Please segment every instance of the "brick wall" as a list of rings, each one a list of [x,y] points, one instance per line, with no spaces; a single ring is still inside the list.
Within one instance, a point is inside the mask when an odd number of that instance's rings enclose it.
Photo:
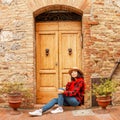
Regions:
[[[120,38],[119,34],[120,28],[120,6],[120,1],[116,0],[117,1],[111,0],[101,0],[97,1],[97,0],[93,2],[91,9],[91,15],[92,15],[90,19],[99,23],[95,25],[93,23],[90,28],[90,36],[91,38],[89,43],[90,43],[89,51],[90,57],[90,61],[91,66],[89,66],[91,69],[92,74],[90,75],[97,75],[105,77],[109,77],[116,63],[115,62],[119,60],[120,60]],[[119,66],[113,75],[113,79],[111,80],[115,80],[120,81],[120,64]],[[119,92],[120,90],[119,86],[117,92],[113,98],[113,104],[120,104],[119,98],[120,94]]]
[[[100,76],[107,77],[109,76],[115,64],[116,60],[120,58],[120,4],[119,0],[61,0],[46,0],[48,1],[42,0],[1,0],[0,3],[0,81],[6,79],[14,79],[15,76],[19,79],[23,78],[23,79],[28,81],[29,85],[35,90],[35,83],[36,85],[35,78],[35,42],[34,17],[39,14],[47,10],[56,9],[63,9],[73,11],[77,13],[83,13],[82,24],[83,43],[82,56],[82,68],[85,74],[85,78],[87,89],[89,91],[91,84],[91,77],[96,77]],[[90,106],[91,102],[90,94],[86,94],[85,101],[85,105],[86,107]],[[120,66],[116,71],[114,75],[114,79],[120,80]],[[119,103],[118,99],[115,103]],[[36,100],[35,96],[33,99]]]

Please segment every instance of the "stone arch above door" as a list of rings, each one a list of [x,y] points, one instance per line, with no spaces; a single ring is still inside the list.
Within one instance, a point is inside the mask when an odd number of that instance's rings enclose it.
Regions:
[[[65,10],[70,11],[81,15],[84,13],[79,9],[71,7],[73,6],[59,5],[51,5],[41,8],[34,12],[34,16],[36,16],[44,12],[54,10]]]
[[[91,0],[70,0],[72,1],[68,0],[59,0],[61,1],[55,0],[48,0],[50,1],[42,0],[28,0],[26,1],[28,6],[33,12],[35,17],[40,14],[47,11],[54,10],[66,10],[74,12],[78,14],[83,14],[83,10],[84,12],[87,7],[87,12],[89,11],[88,9],[91,3]]]

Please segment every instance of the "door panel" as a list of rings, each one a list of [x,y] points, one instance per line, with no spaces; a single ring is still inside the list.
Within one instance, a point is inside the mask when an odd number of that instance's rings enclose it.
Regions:
[[[58,22],[47,22],[43,23],[44,22],[40,23],[36,23],[36,32],[45,31],[58,31],[58,26],[59,28],[58,24],[59,26]]]
[[[59,25],[58,28],[59,26],[59,31],[81,31],[81,22],[59,22],[58,25]]]
[[[37,80],[36,86],[37,88],[37,103],[45,103],[49,101],[51,99],[55,97],[57,97],[57,91],[59,87],[65,87],[66,83],[70,80],[70,76],[68,74],[68,70],[72,67],[74,66],[81,67],[81,50],[80,45],[81,47],[80,36],[80,32],[81,34],[80,27],[80,22],[48,22],[44,23],[37,23],[36,26],[36,62],[37,74],[36,72]],[[72,52],[71,53],[68,51],[72,50]],[[47,49],[48,53],[47,55],[46,51]]]
[[[56,65],[58,62],[58,32],[54,31],[44,32],[42,31],[37,33],[37,64],[37,102],[40,103],[46,103],[51,97],[55,97],[56,95],[56,91],[58,88],[58,67]]]
[[[60,87],[63,87],[64,85],[64,88],[69,79],[68,71],[71,67],[76,66],[80,67],[80,50],[81,52],[80,47],[80,31],[61,31],[63,32],[59,32],[59,47],[60,51],[59,49],[60,52],[59,57],[60,55],[59,59],[60,65]]]

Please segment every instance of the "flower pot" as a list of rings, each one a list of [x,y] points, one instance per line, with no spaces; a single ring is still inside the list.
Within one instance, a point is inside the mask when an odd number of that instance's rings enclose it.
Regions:
[[[99,106],[101,106],[102,109],[106,109],[106,107],[110,104],[111,98],[110,96],[104,96],[106,97],[101,96],[99,97],[97,97],[96,100],[97,101]]]
[[[20,111],[19,113],[18,109],[20,106],[22,102],[22,98],[21,93],[9,93],[8,96],[8,100],[9,106],[14,110],[10,113],[13,114],[20,114]]]

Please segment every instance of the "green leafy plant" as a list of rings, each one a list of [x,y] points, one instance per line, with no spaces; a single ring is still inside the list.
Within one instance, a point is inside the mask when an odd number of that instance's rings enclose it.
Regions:
[[[117,88],[118,84],[119,86],[118,82],[117,82],[113,80],[108,79],[102,80],[101,78],[100,83],[94,83],[92,86],[92,93],[98,97],[99,96],[109,96],[107,95],[111,96],[113,92],[115,92]]]

